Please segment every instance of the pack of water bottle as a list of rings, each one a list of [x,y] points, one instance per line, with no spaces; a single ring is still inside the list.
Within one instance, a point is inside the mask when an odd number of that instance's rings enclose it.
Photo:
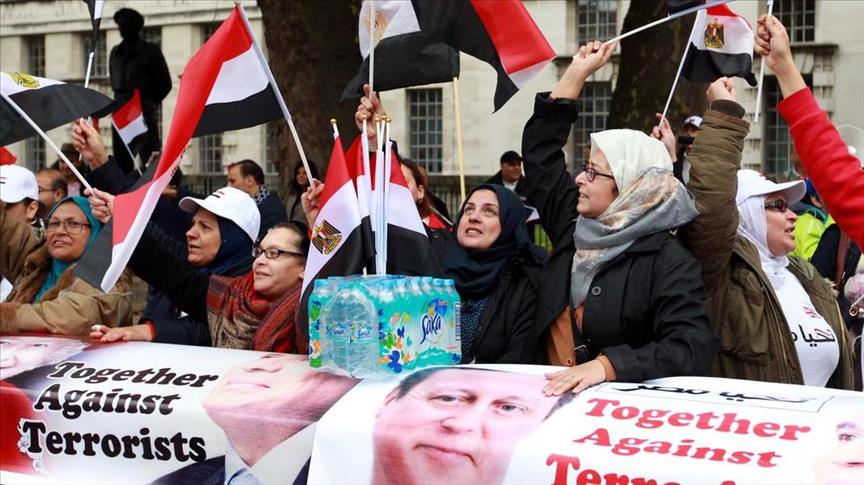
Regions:
[[[396,275],[345,276],[316,280],[308,304],[310,327],[309,363],[312,368],[328,368],[339,373],[359,378],[396,373],[434,365],[456,365],[461,359],[460,299],[452,280],[424,277],[412,277]]]

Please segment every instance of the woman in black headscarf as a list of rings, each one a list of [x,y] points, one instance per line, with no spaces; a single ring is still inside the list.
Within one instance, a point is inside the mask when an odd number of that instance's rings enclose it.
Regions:
[[[538,280],[544,261],[542,250],[532,244],[525,222],[527,216],[525,207],[513,192],[500,185],[483,184],[473,190],[459,212],[455,234],[448,236],[442,259],[442,265],[446,276],[453,279],[462,300],[461,315],[462,363],[519,363],[525,345],[531,334]]]

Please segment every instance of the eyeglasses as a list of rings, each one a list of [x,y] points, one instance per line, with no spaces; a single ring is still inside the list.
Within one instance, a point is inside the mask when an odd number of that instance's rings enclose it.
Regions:
[[[592,167],[587,164],[583,163],[582,168],[588,182],[593,182],[598,175],[609,178],[614,180],[614,176],[610,174],[607,174],[599,172]]]
[[[788,203],[783,199],[774,199],[776,200],[769,201],[764,204],[765,209],[775,209],[780,212],[786,212],[789,207]]]
[[[267,259],[274,260],[278,259],[281,255],[286,254],[292,256],[303,258],[306,257],[301,253],[295,252],[281,249],[273,247],[265,249],[259,246],[253,247],[253,257],[257,258],[261,255],[264,254]]]
[[[46,232],[55,232],[62,227],[68,234],[73,235],[81,233],[84,227],[91,227],[90,223],[83,223],[75,221],[63,221],[53,220],[48,222],[46,229]]]

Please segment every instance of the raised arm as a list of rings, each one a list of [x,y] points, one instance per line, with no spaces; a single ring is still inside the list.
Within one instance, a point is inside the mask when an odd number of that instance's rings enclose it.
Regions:
[[[778,104],[777,108],[790,127],[790,132],[800,159],[829,212],[843,231],[860,246],[864,246],[864,170],[861,165],[861,160],[850,154],[838,131],[826,114],[819,106],[795,65],[789,46],[789,38],[783,25],[773,16],[763,15],[758,22],[755,50],[766,59],[766,63],[776,75],[784,99]]]
[[[737,172],[740,167],[744,139],[749,131],[749,124],[740,118],[745,114],[743,108],[735,102],[734,86],[730,80],[722,78],[710,85],[707,94],[711,106],[705,113],[700,132],[688,156],[691,166],[689,188],[694,197],[699,214],[683,231],[684,241],[701,263],[706,292],[708,295],[716,284],[728,277],[730,259],[735,241],[738,224],[738,214],[735,200],[737,189]]]
[[[535,112],[527,123],[523,132],[522,149],[528,189],[528,199],[536,205],[544,228],[555,245],[567,235],[577,214],[576,209],[579,194],[573,179],[567,172],[563,149],[571,130],[572,124],[577,118],[576,101],[588,77],[608,62],[617,44],[602,45],[598,42],[591,42],[581,47],[562,77],[549,94],[538,94],[535,103]]]

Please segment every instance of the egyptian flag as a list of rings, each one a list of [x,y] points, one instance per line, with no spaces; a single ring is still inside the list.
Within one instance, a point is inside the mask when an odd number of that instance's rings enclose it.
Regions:
[[[490,64],[499,73],[494,99],[494,105],[496,112],[526,83],[545,67],[556,56],[554,51],[520,0],[467,0],[451,1],[429,0],[411,0],[421,30],[434,41],[446,43],[456,49]]]
[[[142,143],[146,141],[146,135],[148,130],[144,120],[139,89],[135,89],[133,95],[130,99],[111,114],[111,124],[126,145],[130,153],[133,158],[138,153]]]
[[[5,147],[0,147],[0,165],[14,165],[17,161],[17,157],[13,154]]]
[[[83,0],[87,5],[91,21],[92,29],[90,48],[90,52],[95,52],[101,21],[105,0]]]
[[[387,234],[387,274],[416,275],[435,276],[441,274],[441,270],[419,214],[417,207],[403,174],[395,151],[391,150],[392,164],[389,180],[386,208]],[[362,194],[363,187],[371,187],[369,198],[370,210],[374,210],[374,206],[371,202],[377,196],[379,188],[374,185],[374,177],[370,177],[365,173],[362,156],[360,136],[349,149],[346,155],[349,161],[353,159],[355,183],[358,189],[358,194]],[[370,173],[375,174],[377,154],[370,153]],[[370,274],[373,269],[370,265]]]
[[[692,81],[710,83],[721,77],[728,76],[742,77],[752,86],[756,86],[757,82],[752,72],[752,60],[754,41],[754,34],[747,20],[734,13],[726,3],[698,11],[689,41],[690,45],[682,70],[682,76]]]
[[[151,165],[129,192],[115,197],[113,217],[99,235],[93,247],[85,253],[75,271],[77,276],[107,292],[114,286],[128,262],[164,188],[168,185],[186,147],[193,136],[198,132],[213,99],[230,99],[232,86],[241,90],[254,83],[260,84],[259,77],[262,59],[253,45],[253,37],[240,7],[236,5],[233,12],[189,61],[183,73],[171,125],[158,163]],[[213,123],[211,133],[251,126],[251,116],[242,123],[228,119],[224,126]],[[226,102],[236,108],[235,119],[249,112],[243,102],[249,98]],[[248,62],[250,52],[255,63]],[[278,112],[278,106],[272,112]]]
[[[340,139],[336,137],[329,161],[324,188],[320,201],[320,209],[311,231],[311,242],[304,272],[305,277],[302,283],[300,308],[306,308],[309,296],[314,288],[313,281],[320,278],[361,274],[371,256],[372,247],[368,237],[364,237],[356,190]],[[308,313],[302,310],[299,314],[301,320],[299,325],[308,336]]]
[[[235,11],[220,27],[227,39],[225,47],[229,51],[224,53],[225,60],[221,65],[218,78],[211,90],[193,137],[197,137],[260,125],[284,117],[277,96],[268,64],[260,50],[253,41],[254,35],[248,23],[235,7]]]
[[[42,130],[47,131],[104,109],[113,102],[110,98],[94,90],[50,79],[33,76],[19,72],[0,72],[0,91],[23,110]],[[0,104],[0,146],[6,145],[38,135],[20,115],[4,98]]]
[[[421,31],[412,4],[403,0],[379,0],[374,2],[375,11],[374,84],[375,91],[385,91],[395,89],[450,81],[459,75],[459,52],[446,44],[432,41],[427,34]],[[358,36],[361,55],[364,60],[358,72],[346,86],[341,96],[341,100],[363,96],[362,86],[369,81],[369,51],[371,2],[367,0],[362,3],[358,25]]]

